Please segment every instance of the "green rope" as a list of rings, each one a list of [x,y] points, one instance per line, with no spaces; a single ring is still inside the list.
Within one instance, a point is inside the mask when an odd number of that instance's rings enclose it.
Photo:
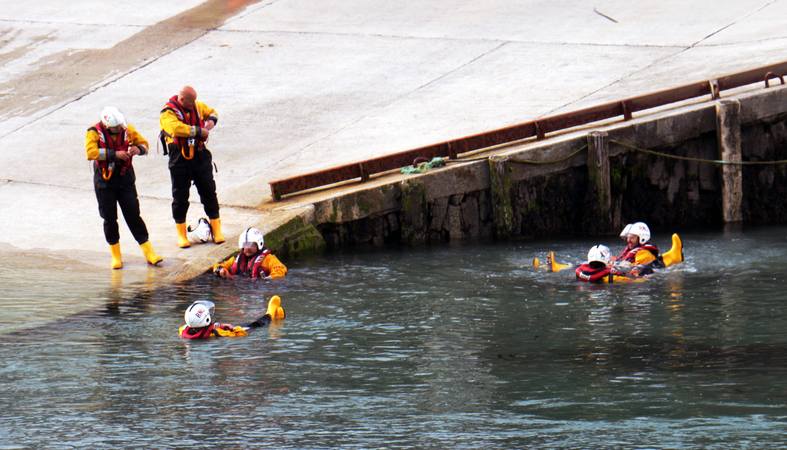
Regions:
[[[437,167],[441,167],[445,165],[445,159],[440,157],[434,157],[433,159],[427,162],[423,162],[415,166],[405,166],[400,169],[400,173],[405,174],[416,174],[423,173],[429,170]]]
[[[739,161],[717,160],[675,155],[643,148],[621,141],[610,140],[610,142],[627,148],[636,151],[662,157],[673,159],[720,165],[776,165],[787,164],[787,160],[759,161]],[[564,157],[554,160],[532,160],[511,158],[507,161],[514,163],[536,165],[547,165],[560,163],[569,160],[587,148],[587,143],[575,151]],[[488,160],[489,156],[470,158],[444,159],[438,164],[444,164],[465,163],[479,161]],[[438,157],[429,164],[422,163],[422,167],[418,168],[403,168],[401,173],[422,173],[436,165]]]
[[[721,165],[772,165],[787,164],[787,160],[761,161],[739,161],[717,160],[691,157],[675,155],[642,148],[624,142],[613,140],[609,140],[611,142],[636,151],[662,157],[681,160]]]

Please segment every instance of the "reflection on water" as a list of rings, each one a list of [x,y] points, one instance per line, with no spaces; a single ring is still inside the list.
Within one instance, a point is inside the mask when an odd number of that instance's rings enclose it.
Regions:
[[[787,325],[782,291],[787,275],[784,227],[725,237],[721,234],[685,234],[687,261],[643,284],[594,286],[574,283],[572,273],[549,274],[528,268],[531,257],[545,255],[548,244],[561,258],[575,261],[589,248],[589,242],[521,243],[347,253],[292,262],[287,280],[276,284],[218,280],[207,276],[180,286],[141,292],[127,287],[91,294],[98,305],[83,313],[59,316],[50,312],[46,319],[3,335],[0,371],[3,445],[33,447],[70,446],[176,447],[201,446],[315,448],[320,447],[709,447],[776,447],[787,444],[783,434],[787,417]],[[265,313],[265,300],[275,293],[282,295],[288,314],[286,322],[244,338],[185,343],[175,335],[186,305],[198,298],[214,301],[219,320],[240,324]],[[6,295],[2,304],[21,322],[40,313],[35,298],[50,306],[66,297],[86,295],[75,274],[28,267],[31,278],[21,280],[0,269]]]

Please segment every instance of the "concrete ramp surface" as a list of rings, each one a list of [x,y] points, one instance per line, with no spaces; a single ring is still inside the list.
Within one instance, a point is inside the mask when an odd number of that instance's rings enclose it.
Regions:
[[[156,154],[159,109],[184,84],[194,85],[201,99],[218,110],[220,121],[209,142],[218,170],[216,178],[227,240],[226,251],[244,226],[269,220],[257,207],[271,198],[266,181],[495,128],[545,115],[787,59],[787,1],[632,2],[628,1],[433,1],[427,2],[267,0],[241,1],[122,2],[108,7],[105,2],[73,1],[64,9],[61,2],[0,2],[0,243],[15,251],[44,251],[78,259],[94,269],[109,272],[109,258],[83,145],[85,129],[97,121],[102,106],[116,105],[152,144],[152,155],[134,159],[141,207],[154,246],[165,259],[164,268],[148,270],[124,222],[120,226],[127,271],[175,270],[187,261],[217,252],[212,244],[178,250],[170,210],[170,180],[165,157]],[[204,215],[193,188],[189,224]]]

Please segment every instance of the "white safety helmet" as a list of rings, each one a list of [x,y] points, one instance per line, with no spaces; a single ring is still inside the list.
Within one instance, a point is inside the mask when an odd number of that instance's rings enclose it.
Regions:
[[[207,219],[203,217],[199,219],[197,226],[193,228],[189,225],[187,238],[192,241],[197,241],[203,243],[213,240],[211,227]]]
[[[127,126],[126,120],[124,116],[118,108],[111,106],[107,106],[102,109],[101,114],[101,122],[104,126],[109,128],[119,126],[126,128]]]
[[[619,236],[624,240],[627,240],[627,237],[630,232],[631,226],[632,228],[632,224],[627,224],[621,232]]]
[[[199,328],[207,326],[211,323],[214,310],[214,305],[211,301],[196,301],[188,307],[184,315],[186,325],[192,328]]]
[[[637,222],[632,224],[630,229],[629,229],[628,233],[638,236],[640,245],[647,243],[651,239],[651,234],[649,228],[645,223],[641,222]]]
[[[258,249],[262,249],[264,245],[264,236],[262,232],[258,229],[253,227],[249,227],[240,235],[238,241],[238,245],[239,249],[243,249],[244,246],[248,243],[257,243]]]
[[[595,262],[600,262],[604,264],[609,264],[610,258],[610,250],[607,246],[603,245],[596,245],[591,248],[588,253],[588,263]]]

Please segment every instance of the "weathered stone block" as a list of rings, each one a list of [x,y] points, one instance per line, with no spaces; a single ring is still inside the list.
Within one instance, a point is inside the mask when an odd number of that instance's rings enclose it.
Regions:
[[[480,235],[480,226],[478,201],[475,195],[466,195],[461,205],[461,216],[464,230],[467,237],[472,238],[478,238]]]
[[[313,224],[305,222],[301,217],[296,217],[265,235],[265,245],[274,252],[284,258],[317,253],[324,251],[326,247],[326,242],[321,234]]]
[[[429,206],[429,219],[430,221],[429,230],[442,230],[445,219],[449,201],[449,197],[440,197],[431,202]]]
[[[447,231],[450,240],[462,240],[464,236],[462,231],[461,212],[461,207],[451,204],[449,204],[446,216],[446,220],[443,228]]]

